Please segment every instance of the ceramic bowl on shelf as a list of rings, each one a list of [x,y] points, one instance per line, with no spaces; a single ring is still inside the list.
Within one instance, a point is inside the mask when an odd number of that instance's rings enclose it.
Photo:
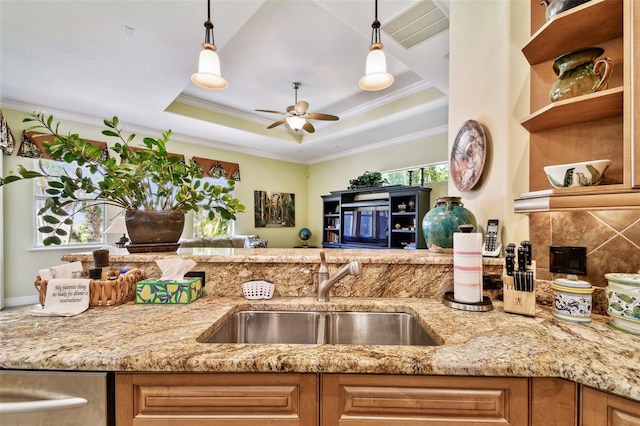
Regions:
[[[604,178],[607,169],[611,163],[611,160],[606,159],[602,160],[597,160],[548,166],[543,168],[551,185],[557,188],[561,188],[585,186],[591,186],[600,184]]]

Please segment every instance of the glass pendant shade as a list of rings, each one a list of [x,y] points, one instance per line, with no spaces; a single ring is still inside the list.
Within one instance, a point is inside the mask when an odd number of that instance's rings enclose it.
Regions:
[[[299,131],[303,126],[306,122],[306,119],[302,117],[296,116],[291,116],[286,118],[286,121],[289,126],[295,131]]]
[[[205,42],[199,57],[199,67],[198,72],[193,74],[191,77],[193,83],[201,87],[208,89],[220,90],[228,87],[228,81],[221,76],[219,58],[215,50],[215,46]]]
[[[369,91],[375,91],[384,89],[390,86],[394,82],[394,78],[391,74],[387,73],[386,66],[386,58],[381,46],[382,45],[372,45],[366,61],[366,75],[360,79],[359,84],[361,89]]]

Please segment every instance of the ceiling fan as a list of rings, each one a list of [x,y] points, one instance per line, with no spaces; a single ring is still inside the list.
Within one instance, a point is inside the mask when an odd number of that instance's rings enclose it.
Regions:
[[[292,85],[295,91],[295,104],[287,107],[286,112],[272,110],[256,109],[255,111],[279,114],[284,116],[284,118],[273,123],[266,128],[269,129],[276,127],[282,124],[287,123],[293,131],[299,131],[301,128],[309,133],[314,133],[315,129],[308,119],[317,120],[321,120],[334,121],[339,120],[339,116],[321,113],[311,113],[307,112],[309,105],[309,103],[305,101],[298,101],[297,96],[297,91],[301,86],[301,82],[293,82]]]

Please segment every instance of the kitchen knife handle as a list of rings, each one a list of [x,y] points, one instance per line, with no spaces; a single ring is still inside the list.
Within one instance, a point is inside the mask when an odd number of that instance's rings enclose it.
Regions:
[[[515,261],[514,263],[515,258],[515,254],[511,253],[507,253],[505,259],[506,273],[509,277],[514,275]]]
[[[526,248],[522,246],[518,248],[518,254],[517,258],[518,264],[518,271],[522,271],[526,270],[527,261],[526,254]]]

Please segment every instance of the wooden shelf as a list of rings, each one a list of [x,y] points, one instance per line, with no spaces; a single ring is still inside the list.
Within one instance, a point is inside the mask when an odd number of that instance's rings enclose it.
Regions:
[[[592,0],[584,4],[557,15],[546,23],[533,35],[528,43],[523,47],[522,51],[530,65],[538,64],[550,59],[554,59],[565,53],[592,45],[596,45],[604,41],[623,36],[623,1],[617,0]]]
[[[640,191],[622,188],[617,185],[608,185],[597,192],[588,192],[579,188],[545,190],[521,194],[519,199],[514,200],[514,211],[517,213],[528,213],[560,210],[564,211],[577,210],[587,210],[604,209],[608,210],[623,209],[637,209],[640,204]]]
[[[524,118],[521,122],[522,126],[531,133],[537,132],[563,126],[588,122],[600,119],[623,115],[624,95],[622,86],[615,88],[552,103]]]
[[[640,150],[634,129],[637,125],[639,115],[633,110],[638,104],[637,97],[638,74],[635,68],[636,46],[640,45],[640,0],[592,0],[557,15],[547,22],[540,12],[540,1],[530,0],[532,35],[522,51],[531,67],[530,91],[531,97],[531,114],[521,120],[521,124],[529,133],[529,192],[521,194],[514,202],[514,212],[519,213],[584,210],[638,209],[640,205],[640,190],[634,188],[637,183],[633,180],[638,157]],[[615,76],[609,83],[612,87],[599,92],[551,103],[548,102],[548,94],[554,79],[550,63],[562,54],[591,46],[604,47],[618,66]],[[543,173],[544,166],[578,161],[584,157],[595,158],[609,158],[613,161],[606,185],[572,188],[544,189],[549,187]]]

